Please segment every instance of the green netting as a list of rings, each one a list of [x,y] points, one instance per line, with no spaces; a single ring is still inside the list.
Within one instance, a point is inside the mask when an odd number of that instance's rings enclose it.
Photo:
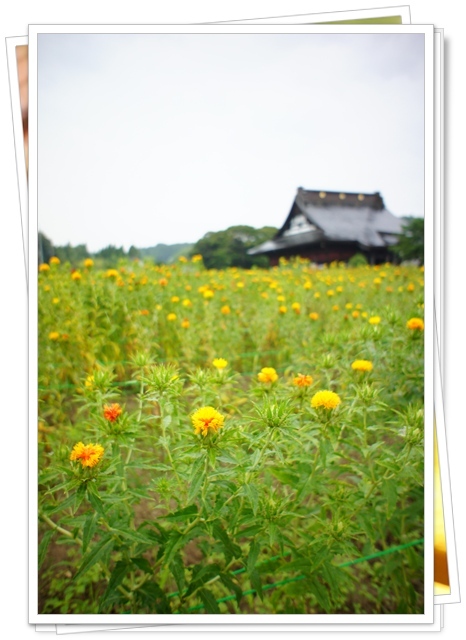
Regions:
[[[349,561],[341,563],[337,566],[341,568],[372,560],[394,553],[402,551],[411,547],[423,544],[424,539],[418,539],[406,543],[359,558]],[[303,574],[278,581],[270,584],[266,584],[261,587],[263,591],[281,587],[291,583],[303,580],[307,577]],[[274,556],[259,564],[258,567],[263,565],[291,554],[291,552],[282,555]],[[217,599],[218,604],[230,601],[236,599],[236,595],[233,594]],[[191,612],[204,609],[204,605],[200,604],[189,608],[187,611]],[[256,589],[250,589],[243,592],[242,596],[252,595],[256,593]],[[237,575],[246,571],[245,567],[231,572],[232,575]],[[178,591],[169,594],[169,598],[175,597],[180,595]]]

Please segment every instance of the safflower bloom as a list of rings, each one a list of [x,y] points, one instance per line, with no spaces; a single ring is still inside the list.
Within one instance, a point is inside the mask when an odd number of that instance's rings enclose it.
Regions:
[[[192,304],[191,300],[187,299],[184,299],[182,303],[183,306],[186,307],[191,307],[192,305]]]
[[[49,339],[53,341],[54,341],[58,340],[60,336],[59,332],[55,331],[53,331],[49,333]]]
[[[175,303],[179,302],[180,298],[177,296],[172,296],[171,301],[171,302]]]
[[[61,261],[60,260],[57,256],[52,256],[49,261],[50,263],[51,264],[56,265],[60,264]]]
[[[116,278],[119,276],[118,271],[115,269],[108,269],[106,272],[106,277],[109,278],[113,277]]]
[[[356,371],[367,372],[371,371],[373,368],[373,363],[367,360],[356,360],[351,365],[352,369]]]
[[[274,382],[278,379],[278,375],[275,369],[270,367],[266,367],[261,369],[261,370],[258,374],[258,378],[260,382],[266,382],[264,383],[270,382]]]
[[[195,432],[196,435],[202,434],[203,437],[208,436],[209,430],[215,433],[224,426],[224,416],[212,407],[210,406],[199,408],[191,417]]]
[[[228,364],[227,360],[226,360],[222,358],[215,358],[212,363],[214,367],[220,370],[224,369],[227,365]]]
[[[90,258],[88,258],[84,260],[84,266],[85,268],[89,268],[93,267],[94,263],[94,261]]]
[[[352,317],[355,318],[359,317],[360,313],[358,310],[354,310],[352,313]]]
[[[212,290],[208,289],[203,292],[203,296],[205,299],[209,299],[213,297],[214,297],[214,293]]]
[[[57,297],[55,297],[52,299],[52,303],[54,304],[58,304],[60,301],[61,300]]]
[[[193,258],[191,259],[193,263],[199,262],[203,259],[201,254],[197,254],[191,257]]]
[[[306,387],[312,385],[313,381],[313,380],[312,376],[303,374],[298,374],[297,376],[293,378],[293,383],[295,386],[302,387]]]
[[[177,317],[175,313],[169,313],[167,316],[167,320],[171,322],[171,321],[175,321]]]
[[[301,310],[301,306],[299,302],[296,302],[292,303],[291,307],[295,312],[299,314]]]
[[[71,278],[75,281],[81,280],[82,276],[79,272],[80,271],[76,271],[71,274]]]
[[[88,389],[92,389],[94,385],[94,375],[88,375],[86,378],[85,383],[85,387]]]
[[[189,328],[190,324],[190,323],[188,319],[183,319],[183,321],[181,323],[181,327],[185,329]]]
[[[309,317],[310,319],[315,321],[318,320],[319,316],[320,315],[316,312],[311,312],[309,315]]]
[[[50,270],[50,266],[48,264],[44,263],[39,265],[39,272],[46,272]]]
[[[70,457],[70,461],[79,461],[83,467],[89,467],[91,468],[96,466],[102,458],[104,453],[104,448],[98,444],[92,444],[85,445],[81,442],[78,442],[73,448]]]
[[[409,319],[406,325],[408,329],[423,331],[424,329],[424,322],[421,318],[417,318],[415,317],[410,319]]]
[[[121,407],[118,403],[114,403],[110,405],[104,405],[103,413],[106,420],[112,423],[116,421],[123,411]]]
[[[162,278],[159,280],[159,284],[163,287],[167,285],[168,284],[168,280],[166,278]]]
[[[380,323],[381,322],[381,318],[378,316],[371,316],[369,319],[369,323],[373,325],[376,325]]]
[[[149,315],[149,310],[145,309],[140,310],[140,315],[147,316]]]
[[[341,402],[340,397],[335,393],[331,391],[327,390],[322,390],[324,391],[319,391],[312,397],[311,402],[311,407],[315,408],[335,409]]]
[[[287,313],[287,307],[283,305],[282,304],[279,308],[279,312],[280,314],[284,314]]]
[[[229,306],[227,305],[225,305],[221,307],[221,312],[223,315],[227,315],[231,313],[231,310]]]

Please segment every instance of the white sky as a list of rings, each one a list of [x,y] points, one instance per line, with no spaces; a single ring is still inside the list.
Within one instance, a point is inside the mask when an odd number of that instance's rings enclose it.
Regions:
[[[39,162],[39,227],[56,245],[85,243],[92,252],[108,245],[148,247],[160,243],[194,242],[206,233],[238,224],[282,226],[298,187],[330,191],[381,192],[388,209],[396,215],[424,215],[424,73],[423,34],[313,34],[55,35],[39,35],[38,52]]]

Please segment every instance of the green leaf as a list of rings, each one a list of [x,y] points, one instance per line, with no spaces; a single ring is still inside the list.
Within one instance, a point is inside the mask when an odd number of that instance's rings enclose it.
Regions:
[[[257,540],[254,539],[251,543],[249,548],[249,552],[247,560],[247,570],[249,574],[254,570],[260,551],[260,546]]]
[[[251,587],[255,590],[262,601],[263,601],[263,598],[262,583],[260,575],[257,569],[255,569],[249,574],[251,585]]]
[[[247,496],[250,502],[254,515],[258,515],[257,514],[259,503],[259,494],[257,488],[253,485],[247,483],[244,487]]]
[[[97,526],[98,514],[94,512],[89,514],[86,519],[83,528],[83,553],[85,553],[89,544],[93,537]]]
[[[242,596],[242,590],[239,584],[234,580],[230,574],[220,573],[220,579],[222,582],[229,590],[234,592],[238,604],[239,606]]]
[[[134,557],[130,559],[133,564],[141,570],[145,572],[146,573],[151,574],[153,573],[153,569],[151,565],[147,559],[142,557]]]
[[[115,565],[114,569],[112,573],[106,590],[101,600],[100,605],[100,609],[106,604],[108,600],[122,583],[130,568],[130,564],[125,561],[118,561]]]
[[[75,495],[74,513],[77,513],[76,512],[81,504],[86,494],[86,484],[82,483],[78,488]]]
[[[115,541],[112,537],[108,536],[104,536],[100,542],[96,544],[92,550],[84,557],[80,567],[73,579],[76,580],[80,576],[84,574],[93,566],[100,561],[100,559],[104,556],[106,552],[112,549]]]
[[[191,503],[196,496],[197,496],[201,489],[205,475],[204,464],[202,460],[202,464],[198,467],[196,472],[192,475],[189,481],[189,487],[187,501]]]
[[[189,519],[192,516],[197,515],[198,509],[196,505],[189,505],[189,506],[179,510],[171,514],[166,515],[165,518],[167,520],[174,520],[181,521]]]
[[[176,554],[173,559],[169,566],[170,570],[174,577],[179,591],[182,592],[184,588],[186,583],[185,578],[185,570],[183,561],[180,554]]]
[[[120,536],[133,542],[140,543],[148,545],[153,545],[153,540],[149,536],[144,533],[146,532],[140,532],[128,529],[123,529],[116,527],[112,526],[112,531],[117,533]]]
[[[214,596],[211,591],[205,588],[199,589],[199,596],[204,606],[207,613],[211,613],[216,614],[221,613],[217,602]]]
[[[47,513],[47,515],[51,515],[71,507],[74,507],[75,501],[75,494],[72,494],[67,498],[56,505],[50,509],[45,509]]]
[[[242,553],[241,548],[237,544],[233,543],[228,534],[219,520],[217,520],[212,523],[212,532],[214,537],[221,542],[225,550],[225,558],[227,563],[229,563],[232,557],[237,558],[241,557]]]
[[[53,530],[48,530],[43,536],[38,548],[38,568],[40,568],[46,556],[47,550],[50,542],[53,536],[54,532]]]
[[[172,415],[168,414],[162,420],[162,426],[163,428],[167,428],[171,425],[172,419]]]
[[[94,483],[88,481],[87,486],[87,493],[88,499],[93,508],[101,515],[106,515],[104,510],[102,501],[98,493],[98,491]]]

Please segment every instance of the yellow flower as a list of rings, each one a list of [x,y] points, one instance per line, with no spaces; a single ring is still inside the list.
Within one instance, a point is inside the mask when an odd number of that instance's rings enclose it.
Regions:
[[[207,290],[203,292],[203,297],[206,299],[210,299],[210,298],[214,297],[214,293],[212,290],[208,289]]]
[[[282,302],[283,302],[287,299],[284,297],[286,296],[281,295],[277,296],[277,301]]]
[[[94,375],[91,374],[86,377],[85,383],[85,387],[88,389],[92,389],[94,385]]]
[[[373,281],[375,285],[380,285],[382,282],[381,278],[377,277],[376,279],[375,277]]]
[[[169,281],[165,278],[161,278],[159,281],[160,286],[164,287],[167,286],[168,282]]]
[[[287,313],[287,307],[283,305],[282,304],[279,308],[279,312],[280,314],[284,314]]]
[[[292,303],[291,307],[295,312],[299,314],[301,310],[301,306],[299,302],[296,302]]]
[[[74,271],[71,275],[72,280],[77,281],[81,279],[82,277],[82,275],[78,272],[80,271]]]
[[[407,286],[407,290],[410,292],[414,291],[415,289],[415,285],[413,283],[409,283]]]
[[[191,307],[192,305],[192,304],[191,300],[187,299],[184,299],[182,303],[183,306],[186,307]]]
[[[332,310],[334,311],[338,311],[339,309],[339,305],[333,305]]]
[[[293,383],[295,386],[302,387],[306,387],[312,385],[313,381],[313,377],[309,375],[299,374],[297,376],[293,378]]]
[[[352,317],[355,318],[359,317],[360,313],[358,310],[354,310],[352,313]]]
[[[186,257],[185,256],[181,256],[178,258],[179,262],[186,263],[188,261]]]
[[[190,323],[188,319],[183,319],[183,321],[181,323],[181,327],[185,329],[189,328],[190,324]]]
[[[60,336],[59,332],[55,331],[53,331],[49,333],[49,339],[53,341],[54,341],[58,340]]]
[[[44,263],[39,265],[39,272],[46,272],[50,270],[50,266],[48,264]]]
[[[175,303],[179,302],[180,298],[177,296],[172,296],[171,301],[171,302]]]
[[[327,390],[323,390],[316,393],[311,400],[311,407],[315,408],[335,409],[341,402],[340,397],[335,393],[331,391]]]
[[[361,313],[361,316],[365,318],[369,317],[368,316],[368,313],[364,311],[364,312]]]
[[[406,325],[408,329],[423,331],[424,329],[424,322],[421,318],[417,318],[415,317],[410,319],[409,319]]]
[[[315,321],[318,320],[319,316],[320,315],[316,312],[311,312],[309,315],[309,317],[310,319]]]
[[[61,261],[60,260],[58,257],[54,256],[52,256],[49,261],[49,263],[55,265],[59,265]]]
[[[304,286],[305,289],[308,290],[312,288],[312,282],[310,281],[306,281],[303,286]]]
[[[342,286],[338,286],[336,289],[339,293],[343,292],[343,288]]]
[[[220,370],[224,369],[227,365],[228,364],[227,360],[226,360],[222,358],[215,358],[212,363],[214,367]]]
[[[84,266],[85,268],[89,268],[93,267],[94,263],[94,261],[90,258],[88,258],[84,260]]]
[[[227,305],[225,305],[221,307],[221,312],[223,315],[227,315],[231,313],[231,310],[229,306]]]
[[[54,304],[58,304],[60,301],[61,300],[57,297],[55,297],[52,299],[52,303]]]
[[[119,276],[118,271],[115,269],[108,269],[106,272],[106,277],[109,278],[113,277],[116,278]]]
[[[104,452],[104,448],[98,444],[92,444],[84,445],[81,441],[74,445],[74,446],[70,456],[70,461],[79,461],[83,467],[95,467],[99,463],[103,456]]]
[[[334,291],[330,289],[331,290],[327,290],[327,296],[329,296],[330,297],[335,295],[335,292]]]
[[[197,254],[192,257],[192,262],[194,263],[202,261],[202,259],[203,259],[201,254]]]
[[[376,325],[380,323],[381,322],[381,318],[378,316],[371,316],[369,319],[369,323],[373,325]]]
[[[350,309],[352,309],[353,305],[352,303],[346,303],[345,306],[345,308],[349,310]]]
[[[391,293],[393,292],[393,288],[391,286],[387,286],[386,288],[386,292]]]
[[[169,313],[167,316],[167,320],[171,322],[176,320],[177,317],[175,313]]]
[[[215,433],[224,426],[224,416],[212,407],[210,406],[199,408],[191,417],[195,432],[196,435],[202,434],[203,437],[208,436],[209,430]]]
[[[352,369],[356,371],[367,372],[371,371],[373,368],[373,363],[367,360],[356,360],[351,365]]]
[[[314,298],[318,299],[318,298],[322,297],[321,296],[320,292],[316,292],[315,294],[314,292]]]
[[[264,367],[266,368],[262,368],[260,373],[258,373],[258,378],[260,382],[274,382],[278,379],[278,375],[275,369],[270,367]]]

